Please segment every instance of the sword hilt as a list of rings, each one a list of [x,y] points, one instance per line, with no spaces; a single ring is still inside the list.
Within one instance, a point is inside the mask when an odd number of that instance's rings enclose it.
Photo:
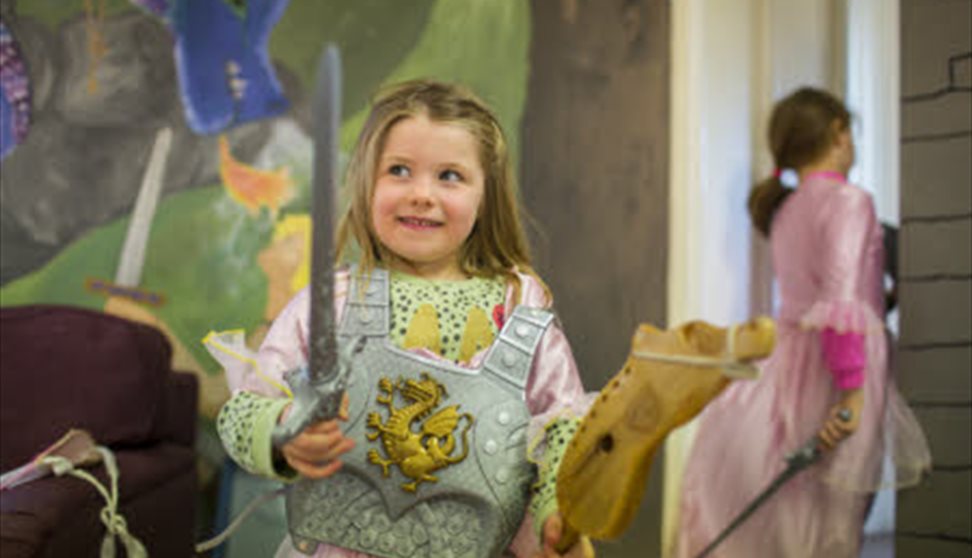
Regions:
[[[801,469],[812,464],[818,460],[827,449],[821,434],[817,433],[810,438],[804,445],[785,456],[785,460],[789,466]],[[847,423],[853,418],[853,411],[844,407],[837,414],[838,420]]]
[[[794,468],[801,469],[812,464],[819,459],[822,454],[822,450],[821,441],[818,435],[813,435],[804,445],[785,456],[785,460],[789,467]]]
[[[354,339],[340,351],[336,369],[323,375],[323,380],[313,376],[307,366],[292,370],[285,374],[285,379],[292,389],[293,397],[290,412],[286,419],[275,427],[271,435],[273,446],[280,448],[302,432],[310,425],[338,417],[345,392],[350,383],[354,355],[363,349],[365,338],[359,337]]]

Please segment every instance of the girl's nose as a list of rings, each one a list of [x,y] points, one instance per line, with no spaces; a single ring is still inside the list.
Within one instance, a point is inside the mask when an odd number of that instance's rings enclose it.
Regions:
[[[433,185],[431,179],[423,177],[419,177],[413,181],[410,193],[410,200],[413,204],[420,205],[427,205],[432,203],[433,197]]]

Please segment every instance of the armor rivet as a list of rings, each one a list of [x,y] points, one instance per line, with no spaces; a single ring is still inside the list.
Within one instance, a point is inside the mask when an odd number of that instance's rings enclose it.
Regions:
[[[490,439],[485,442],[484,446],[484,450],[487,454],[491,455],[495,454],[498,449],[498,443],[494,440]]]
[[[524,324],[519,324],[515,329],[516,335],[522,338],[527,336],[530,330],[529,327]]]
[[[501,360],[503,365],[507,367],[512,367],[516,363],[517,359],[516,355],[509,351],[503,353]]]
[[[495,476],[496,480],[501,484],[505,483],[509,480],[510,474],[508,469],[504,468],[498,471]]]
[[[505,426],[509,424],[511,420],[510,414],[506,410],[499,413],[497,419],[500,424]]]

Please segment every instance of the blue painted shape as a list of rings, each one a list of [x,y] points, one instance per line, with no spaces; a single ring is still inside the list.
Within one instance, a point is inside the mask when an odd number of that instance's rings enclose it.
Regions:
[[[0,159],[6,157],[16,146],[24,141],[30,126],[31,114],[31,93],[28,73],[20,48],[4,22],[0,19]]]
[[[217,133],[235,125],[280,114],[290,107],[272,67],[267,48],[270,33],[288,5],[289,0],[249,0],[244,10],[235,9],[224,0],[176,0],[170,14],[170,25],[176,37],[175,56],[180,89],[189,125],[195,132],[203,134]]]
[[[13,121],[13,110],[5,95],[0,94],[0,159],[6,157],[9,153],[17,144],[14,136]]]

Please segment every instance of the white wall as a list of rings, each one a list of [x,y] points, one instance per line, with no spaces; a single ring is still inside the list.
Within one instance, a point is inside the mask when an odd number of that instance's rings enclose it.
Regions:
[[[857,148],[857,162],[850,174],[851,181],[872,192],[879,218],[883,221],[898,225],[900,213],[899,201],[900,119],[900,5],[898,1],[878,0],[848,0],[847,5],[847,77],[845,100],[848,107],[855,116],[854,137]]]

